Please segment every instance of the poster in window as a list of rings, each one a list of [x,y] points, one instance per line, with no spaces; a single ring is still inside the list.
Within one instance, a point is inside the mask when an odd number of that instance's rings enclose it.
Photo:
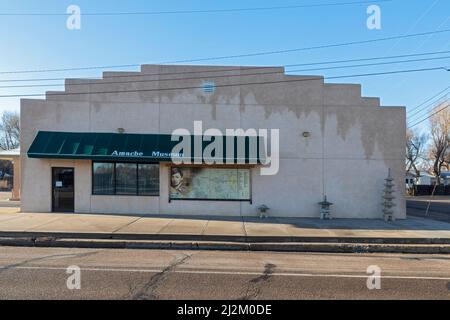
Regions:
[[[250,169],[234,169],[212,168],[182,167],[171,167],[170,192],[170,199],[209,199],[232,200],[250,200]]]

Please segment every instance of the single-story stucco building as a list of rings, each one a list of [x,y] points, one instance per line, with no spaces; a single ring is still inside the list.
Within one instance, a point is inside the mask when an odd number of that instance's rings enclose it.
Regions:
[[[335,218],[382,218],[383,184],[390,168],[395,184],[395,218],[406,218],[405,208],[404,159],[406,122],[404,107],[381,107],[379,98],[361,97],[361,85],[324,83],[324,77],[286,75],[283,67],[248,67],[143,65],[140,72],[104,72],[102,79],[66,79],[64,91],[47,92],[45,100],[21,99],[21,210],[25,212],[73,211],[79,213],[251,216],[258,215],[258,207],[264,204],[270,208],[269,215],[283,217],[319,217],[319,204],[325,195],[333,205],[331,211]],[[257,132],[257,139],[246,138],[242,155],[237,148],[238,129]],[[229,150],[226,142],[221,150],[211,151],[210,143],[218,141],[221,133],[236,143]],[[190,140],[180,149],[178,143],[183,137]],[[174,140],[174,131],[182,133]]]

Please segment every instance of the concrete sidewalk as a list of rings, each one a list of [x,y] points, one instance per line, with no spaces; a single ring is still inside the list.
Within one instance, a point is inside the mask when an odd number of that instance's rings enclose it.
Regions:
[[[0,208],[0,234],[11,233],[40,233],[95,234],[103,238],[112,238],[122,236],[130,238],[142,239],[151,237],[162,238],[169,236],[193,236],[242,238],[279,238],[285,241],[290,238],[368,238],[403,239],[410,238],[425,239],[429,238],[440,239],[450,239],[450,224],[431,220],[413,217],[391,223],[387,223],[381,220],[355,219],[345,219],[323,220],[312,218],[271,218],[261,219],[253,217],[223,217],[201,216],[155,216],[91,214],[41,213],[18,213],[18,208]]]
[[[0,208],[0,237],[7,242],[19,239],[43,243],[47,241],[71,243],[77,238],[83,246],[94,245],[95,241],[108,247],[120,242],[120,246],[126,246],[126,242],[133,241],[134,245],[144,246],[144,243],[166,247],[175,244],[197,246],[202,243],[236,246],[248,248],[252,243],[254,247],[263,244],[272,244],[272,248],[284,245],[292,247],[296,244],[341,244],[370,245],[374,246],[379,245],[435,245],[450,251],[450,224],[421,218],[411,218],[390,223],[379,220],[341,219],[323,221],[315,218],[275,218],[261,219],[253,217],[170,216],[108,215],[49,213],[18,213],[18,208]]]

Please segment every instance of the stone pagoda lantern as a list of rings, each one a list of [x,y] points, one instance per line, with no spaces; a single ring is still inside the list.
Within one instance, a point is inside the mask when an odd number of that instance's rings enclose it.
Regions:
[[[395,221],[394,213],[393,212],[393,208],[395,205],[392,200],[396,197],[393,195],[394,191],[394,180],[391,176],[391,172],[390,167],[388,171],[388,176],[385,180],[382,199],[383,197],[383,204],[382,202],[383,208],[383,215],[384,221]]]

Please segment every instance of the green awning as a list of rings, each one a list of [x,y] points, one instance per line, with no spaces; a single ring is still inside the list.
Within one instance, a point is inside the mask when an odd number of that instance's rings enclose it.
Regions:
[[[156,162],[189,159],[194,163],[194,154],[195,146],[202,144],[202,151],[200,155],[202,162],[219,158],[215,150],[211,153],[211,148],[204,149],[219,137],[210,137],[205,141],[204,136],[188,136],[178,137],[182,139],[190,139],[191,145],[191,155],[185,149],[173,153],[173,149],[181,140],[172,141],[172,134],[139,134],[117,133],[99,133],[39,131],[27,153],[29,158],[70,159],[80,159],[106,161],[152,161]],[[262,137],[224,137],[222,153],[223,163],[265,163],[265,156],[264,141]],[[238,146],[245,146],[245,153],[242,147],[241,152],[237,151]],[[232,144],[226,145],[232,140]],[[235,149],[230,148],[233,144]]]

